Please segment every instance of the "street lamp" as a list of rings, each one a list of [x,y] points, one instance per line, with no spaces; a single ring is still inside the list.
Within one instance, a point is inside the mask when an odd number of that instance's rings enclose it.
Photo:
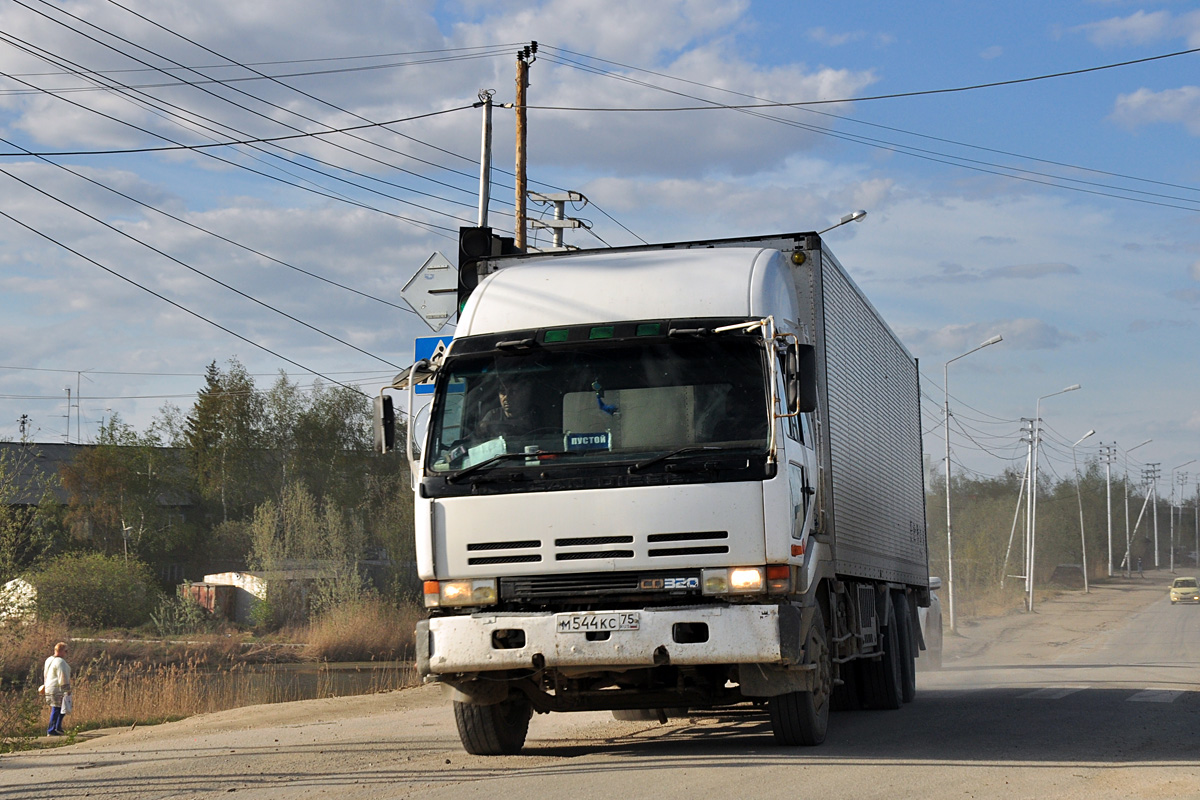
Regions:
[[[1197,459],[1192,459],[1171,469],[1171,475],[1172,489],[1171,498],[1170,539],[1170,570],[1173,575],[1174,573],[1175,524],[1174,526],[1175,514],[1175,497],[1176,471],[1185,466],[1195,463]],[[1183,483],[1187,483],[1185,474]],[[1182,511],[1181,513],[1181,525],[1182,523]]]
[[[944,365],[944,399],[946,491],[947,562],[947,588],[950,626],[951,632],[955,631],[955,618],[953,584],[952,547],[950,434],[949,419],[950,419],[949,402],[948,371],[949,364],[988,346],[999,343],[1003,340],[1001,335],[995,335],[971,350],[947,361]]]
[[[1035,409],[1035,417],[1032,424],[1034,445],[1033,450],[1033,462],[1029,477],[1029,497],[1031,525],[1027,552],[1028,556],[1027,585],[1028,597],[1027,601],[1028,611],[1033,612],[1034,575],[1035,561],[1036,527],[1036,516],[1038,477],[1038,466],[1040,446],[1040,403],[1044,399],[1080,389],[1081,384],[1074,384],[1061,390],[1038,397]]]
[[[867,215],[866,211],[861,209],[842,216],[838,222],[829,227],[817,232],[817,236],[823,234],[840,226],[853,222],[859,221]]]
[[[1093,428],[1086,433],[1072,445],[1072,452],[1076,481],[1079,510],[1081,538],[1081,544],[1082,562],[1085,594],[1089,592],[1086,552],[1086,542],[1084,528],[1084,520],[1081,494],[1080,475],[1077,460],[1076,449],[1079,444],[1096,433]]]
[[[1124,497],[1125,515],[1126,539],[1125,564],[1126,566],[1126,578],[1130,577],[1131,570],[1132,566],[1131,561],[1131,537],[1129,507],[1128,478],[1128,469],[1129,453],[1147,444],[1151,443],[1154,439],[1148,439],[1125,451]]]

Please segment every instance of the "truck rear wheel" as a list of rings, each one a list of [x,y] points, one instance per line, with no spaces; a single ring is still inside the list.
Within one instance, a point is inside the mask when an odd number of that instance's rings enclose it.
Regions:
[[[899,633],[894,606],[889,603],[886,624],[881,633],[882,656],[878,660],[860,662],[860,678],[863,703],[867,708],[892,710],[900,708],[903,702],[903,693],[901,669],[901,657],[898,639]]]
[[[807,664],[815,664],[814,678],[816,682],[813,691],[799,691],[773,697],[768,700],[768,707],[774,739],[778,744],[790,746],[814,746],[822,743],[826,736],[833,683],[832,663],[823,622],[818,616],[810,628],[805,646]]]
[[[909,603],[906,593],[898,591],[893,593],[893,602],[896,609],[897,639],[899,646],[902,697],[902,701],[906,703],[914,701],[916,694],[916,643],[912,634],[912,622]]]
[[[508,755],[518,753],[524,745],[532,712],[532,708],[527,697],[519,692],[512,692],[506,701],[491,705],[476,705],[454,701],[453,705],[456,724],[462,745],[467,752],[476,755]]]

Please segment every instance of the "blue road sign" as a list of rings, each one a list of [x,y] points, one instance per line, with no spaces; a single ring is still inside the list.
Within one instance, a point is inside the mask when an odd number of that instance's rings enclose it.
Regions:
[[[452,336],[432,336],[428,337],[419,337],[415,339],[415,346],[414,361],[431,358],[435,353],[448,347],[453,338]],[[434,390],[433,382],[415,384],[415,394],[432,394]]]

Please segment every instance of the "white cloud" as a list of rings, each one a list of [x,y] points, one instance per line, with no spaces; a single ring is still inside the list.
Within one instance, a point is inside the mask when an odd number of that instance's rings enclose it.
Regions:
[[[1190,267],[1190,275],[1192,279],[1196,281],[1200,281],[1200,260],[1196,260]]]
[[[1157,92],[1142,88],[1131,94],[1122,94],[1117,99],[1111,119],[1129,128],[1134,128],[1154,123],[1180,123],[1193,135],[1200,136],[1200,86],[1185,86],[1180,88]]]
[[[1143,45],[1180,38],[1185,40],[1189,48],[1200,46],[1200,10],[1174,15],[1165,10],[1150,12],[1140,10],[1126,17],[1115,17],[1078,26],[1071,30],[1085,34],[1092,43],[1101,47],[1114,47]]]
[[[980,52],[980,57],[985,60],[992,60],[1000,57],[1004,52],[1003,47],[997,45],[993,45]]]
[[[1140,10],[1127,17],[1116,17],[1079,26],[1075,29],[1086,34],[1089,40],[1098,46],[1105,47],[1146,44],[1167,37],[1171,30],[1171,15],[1168,11],[1147,12]]]
[[[1078,341],[1078,336],[1065,332],[1058,327],[1043,320],[1031,318],[1012,319],[947,325],[937,329],[926,329],[901,327],[897,330],[902,340],[914,351],[957,352],[968,350],[997,334],[1002,335],[1005,346],[1009,349],[1024,350],[1053,350]]]

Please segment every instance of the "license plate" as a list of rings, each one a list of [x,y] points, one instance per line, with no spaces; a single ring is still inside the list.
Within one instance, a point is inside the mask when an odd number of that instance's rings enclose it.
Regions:
[[[583,612],[568,614],[559,614],[556,618],[558,633],[578,633],[624,631],[635,631],[640,629],[640,618],[638,612]]]

